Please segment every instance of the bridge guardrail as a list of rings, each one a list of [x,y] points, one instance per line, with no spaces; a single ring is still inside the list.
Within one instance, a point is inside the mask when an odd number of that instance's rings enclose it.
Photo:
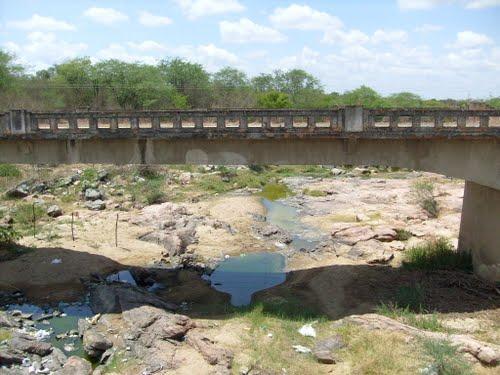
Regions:
[[[347,107],[321,110],[274,110],[252,109],[212,110],[121,111],[81,111],[33,112],[25,110],[12,110],[0,115],[0,135],[9,136],[35,136],[39,138],[60,138],[87,135],[109,137],[116,135],[123,137],[164,135],[214,134],[271,133],[280,134],[343,134],[358,133],[387,136],[393,135],[446,134],[460,135],[464,134],[500,136],[500,110],[410,109],[366,109],[359,107]]]

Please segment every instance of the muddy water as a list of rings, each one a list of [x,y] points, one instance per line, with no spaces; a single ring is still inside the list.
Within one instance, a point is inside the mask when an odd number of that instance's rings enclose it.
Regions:
[[[76,356],[85,357],[82,341],[76,332],[68,335],[68,332],[78,330],[78,319],[89,317],[93,315],[89,306],[85,304],[67,304],[61,303],[58,310],[62,312],[61,315],[40,321],[36,320],[48,313],[52,313],[52,310],[45,310],[35,305],[26,304],[18,305],[9,305],[7,310],[12,311],[16,310],[20,311],[24,314],[33,314],[32,318],[35,322],[34,326],[30,329],[31,333],[60,349],[68,356],[74,355]]]
[[[231,294],[231,304],[235,306],[242,306],[250,304],[252,296],[255,292],[269,288],[280,284],[284,282],[286,278],[286,274],[284,271],[286,264],[284,255],[276,253],[255,253],[236,257],[229,258],[221,262],[209,278],[211,282],[212,287],[219,291]]]

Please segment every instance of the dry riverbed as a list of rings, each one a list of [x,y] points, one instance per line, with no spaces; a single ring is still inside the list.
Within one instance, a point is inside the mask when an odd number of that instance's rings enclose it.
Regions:
[[[0,248],[0,302],[4,309],[29,303],[44,307],[51,315],[44,320],[57,319],[61,302],[88,305],[96,316],[83,317],[74,329],[93,365],[34,336],[39,331],[35,316],[13,309],[0,315],[0,373],[107,374],[190,374],[195,373],[276,374],[415,373],[438,374],[445,369],[451,373],[496,373],[500,352],[500,298],[494,286],[481,281],[467,271],[410,269],[401,265],[410,249],[441,237],[456,248],[464,182],[426,173],[369,168],[297,167],[239,168],[192,167],[147,168],[99,166],[95,167],[18,168],[0,176],[0,222],[22,234],[16,245]],[[283,283],[254,293],[250,307],[231,306],[231,296],[210,285],[210,275],[220,262],[240,261],[262,252],[281,255],[287,261]],[[133,279],[132,285],[108,277],[118,272]],[[306,325],[307,335],[297,332]]]

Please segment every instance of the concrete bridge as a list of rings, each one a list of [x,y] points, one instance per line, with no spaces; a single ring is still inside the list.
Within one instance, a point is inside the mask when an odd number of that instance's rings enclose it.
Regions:
[[[24,110],[12,110],[0,115],[0,163],[54,164],[65,163],[164,164],[326,164],[387,165],[434,172],[466,180],[459,246],[460,250],[472,251],[476,273],[485,278],[500,282],[500,138],[500,110],[398,109],[364,109],[357,106],[324,110],[262,110],[252,109],[216,110],[189,110],[118,112],[31,112]]]

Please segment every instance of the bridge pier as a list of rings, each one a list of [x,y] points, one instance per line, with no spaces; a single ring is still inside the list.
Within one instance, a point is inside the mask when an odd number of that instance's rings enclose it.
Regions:
[[[500,282],[500,229],[499,225],[500,215],[500,190],[484,186],[470,181],[466,181],[464,195],[463,205],[458,247],[460,251],[470,251],[472,254],[475,273],[482,278],[495,282]]]

